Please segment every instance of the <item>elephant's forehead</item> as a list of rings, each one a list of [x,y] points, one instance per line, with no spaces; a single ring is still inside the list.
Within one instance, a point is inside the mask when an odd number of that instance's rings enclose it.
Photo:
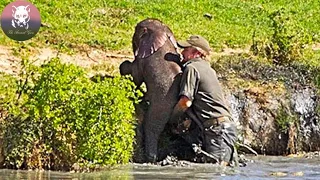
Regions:
[[[166,26],[160,22],[156,20],[149,20],[147,21],[143,21],[137,25],[137,29],[144,28],[153,29],[155,29]]]

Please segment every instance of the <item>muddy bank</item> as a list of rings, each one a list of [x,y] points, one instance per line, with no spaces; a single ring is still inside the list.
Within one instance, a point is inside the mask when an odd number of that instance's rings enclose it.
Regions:
[[[226,97],[231,109],[232,115],[238,126],[239,134],[239,140],[243,143],[249,145],[260,154],[277,155],[291,154],[303,151],[315,151],[319,150],[320,144],[320,132],[319,128],[320,106],[320,100],[319,91],[314,83],[314,77],[320,71],[300,65],[282,66],[277,66],[270,64],[244,58],[239,56],[235,58],[222,58],[212,64],[219,75],[220,80],[225,88]]]

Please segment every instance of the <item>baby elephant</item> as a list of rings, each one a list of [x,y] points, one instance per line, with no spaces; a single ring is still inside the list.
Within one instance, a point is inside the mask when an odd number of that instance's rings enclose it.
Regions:
[[[179,62],[179,56],[176,50],[176,41],[172,32],[167,26],[157,19],[145,19],[137,24],[135,28],[135,32],[132,39],[133,52],[135,57],[133,62],[125,61],[120,65],[120,71],[121,75],[125,75],[130,74],[133,78],[134,83],[139,87],[143,82],[146,84],[147,90],[145,97],[148,102],[148,108],[145,112],[141,126],[142,132],[140,137],[137,135],[137,142],[143,142],[145,152],[145,162],[154,162],[158,160],[158,145],[159,137],[169,119],[174,106],[177,102],[181,71],[181,68],[177,62]]]

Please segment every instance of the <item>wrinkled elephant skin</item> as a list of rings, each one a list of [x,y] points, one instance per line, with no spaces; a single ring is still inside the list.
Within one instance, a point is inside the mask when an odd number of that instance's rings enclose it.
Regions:
[[[169,119],[171,113],[175,104],[177,102],[181,68],[177,63],[179,60],[179,56],[176,50],[176,41],[170,29],[160,21],[155,19],[146,19],[137,24],[132,40],[133,50],[135,57],[134,62],[126,61],[120,65],[120,72],[122,75],[131,74],[134,82],[138,87],[145,81],[147,92],[145,96],[149,102],[148,110],[145,113],[142,124],[143,134],[143,139],[146,158],[145,161],[150,162],[155,162],[157,158],[158,143],[159,137]]]

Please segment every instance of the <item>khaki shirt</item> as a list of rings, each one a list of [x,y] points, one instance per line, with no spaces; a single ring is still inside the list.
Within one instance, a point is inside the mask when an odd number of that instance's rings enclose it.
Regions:
[[[184,64],[184,68],[180,86],[180,96],[183,95],[188,97],[192,101],[192,105],[191,107],[198,118],[203,122],[209,119],[216,118],[223,116],[230,116],[230,112],[226,105],[222,90],[222,89],[217,78],[215,70],[211,68],[210,64],[206,61],[200,58],[196,58],[188,61]]]

